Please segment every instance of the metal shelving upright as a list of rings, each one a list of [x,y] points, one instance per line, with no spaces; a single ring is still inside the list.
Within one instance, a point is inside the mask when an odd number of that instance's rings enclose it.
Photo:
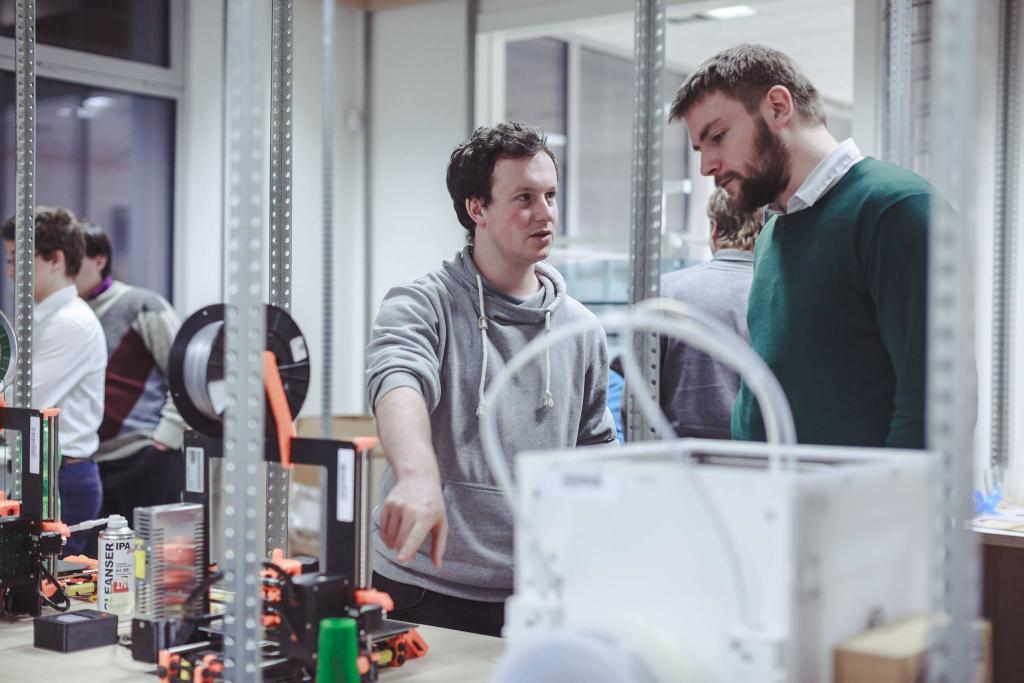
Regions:
[[[270,219],[269,303],[290,313],[292,293],[292,173],[293,139],[292,133],[293,93],[294,0],[274,0],[272,12],[271,63]],[[265,550],[268,555],[277,547],[288,553],[288,520],[289,472],[278,463],[266,463],[267,484]]]
[[[35,179],[36,87],[35,69],[36,25],[36,0],[17,0],[15,23],[16,140],[15,199],[15,308],[14,323],[15,337],[19,352],[16,362],[13,401],[15,407],[29,408],[32,404],[32,338],[33,334],[35,227]],[[13,470],[13,498],[21,499],[22,459],[15,456],[12,460]]]
[[[267,487],[263,471],[264,425],[264,393],[261,355],[265,345],[265,322],[263,292],[263,243],[266,226],[266,157],[268,146],[263,122],[267,105],[264,59],[269,29],[268,4],[260,0],[227,0],[226,124],[227,128],[225,215],[227,227],[226,252],[225,378],[227,402],[224,417],[224,457],[222,482],[225,528],[224,584],[232,597],[225,614],[224,639],[224,681],[258,683],[262,678],[260,666],[261,599],[259,590],[260,548],[264,533],[258,511]]]
[[[661,245],[663,222],[662,154],[665,114],[662,88],[665,62],[665,9],[663,0],[636,0],[634,26],[634,71],[636,79],[634,101],[632,167],[630,280],[629,299],[631,304],[660,295]],[[658,335],[651,333],[636,333],[632,351],[639,349],[642,356],[639,360],[644,373],[645,386],[641,390],[649,392],[656,402],[659,397],[660,347]],[[627,394],[628,441],[652,439],[654,432],[629,390]]]

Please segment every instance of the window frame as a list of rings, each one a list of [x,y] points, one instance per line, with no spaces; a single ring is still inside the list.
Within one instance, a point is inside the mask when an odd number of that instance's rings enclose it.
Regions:
[[[579,148],[578,139],[580,123],[581,52],[585,49],[632,62],[634,58],[632,51],[576,35],[560,35],[557,29],[549,25],[476,34],[475,126],[490,125],[505,118],[506,62],[505,57],[507,43],[538,38],[548,38],[564,42],[567,48],[566,73],[566,156],[568,171],[562,191],[568,205],[562,225],[565,237],[571,240],[580,236],[579,207]],[[705,236],[683,232],[683,240],[700,248],[707,240]],[[666,63],[665,71],[687,72],[690,67],[675,63]],[[682,192],[688,194],[684,184],[677,189],[673,182],[673,195]],[[692,172],[693,155],[687,154],[687,164]],[[667,192],[662,201],[667,202]],[[620,256],[628,258],[628,252]]]
[[[165,67],[37,43],[36,48],[36,77],[67,82],[73,84],[115,90],[130,94],[150,96],[172,101],[174,116],[173,163],[171,207],[171,251],[168,255],[170,279],[169,300],[174,305],[179,289],[179,274],[185,273],[178,265],[179,257],[183,252],[184,224],[184,186],[186,169],[183,161],[186,141],[184,100],[186,89],[186,34],[190,0],[170,0],[168,9],[169,27],[169,66]],[[0,70],[15,73],[15,42],[14,38],[0,37]]]

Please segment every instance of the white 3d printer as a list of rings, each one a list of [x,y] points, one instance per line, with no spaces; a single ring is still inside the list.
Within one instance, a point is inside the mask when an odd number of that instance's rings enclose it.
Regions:
[[[484,415],[483,441],[496,482],[504,488],[515,515],[515,590],[506,607],[507,650],[492,679],[497,683],[523,682],[652,683],[829,683],[832,679],[832,650],[838,643],[884,621],[927,612],[932,524],[929,501],[935,456],[926,452],[796,445],[789,407],[775,378],[744,341],[709,317],[662,302],[643,305],[634,314],[604,317],[605,326],[677,336],[737,368],[762,405],[768,444],[675,438],[607,448],[527,453],[516,456],[514,485],[497,437],[493,410]],[[511,376],[544,348],[589,328],[585,323],[536,341],[510,362],[489,389],[489,406]],[[649,396],[636,396],[663,436],[673,432]],[[635,359],[624,354],[627,376],[640,377]],[[685,317],[668,318],[654,310],[668,307]]]

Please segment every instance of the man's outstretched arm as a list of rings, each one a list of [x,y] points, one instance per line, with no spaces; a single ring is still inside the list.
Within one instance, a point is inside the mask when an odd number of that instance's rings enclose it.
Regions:
[[[432,541],[431,558],[435,567],[440,568],[447,540],[448,524],[442,493],[436,455],[432,446],[429,416],[424,398],[417,390],[407,386],[399,386],[385,394],[377,403],[375,412],[379,437],[389,462],[397,475],[397,482],[383,502],[380,517],[380,531],[382,540],[388,548],[397,549],[397,560],[401,563],[409,563],[430,534]]]

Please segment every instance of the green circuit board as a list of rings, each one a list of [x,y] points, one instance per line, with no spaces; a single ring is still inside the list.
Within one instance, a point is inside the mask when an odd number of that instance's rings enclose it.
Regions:
[[[0,314],[0,389],[6,388],[13,378],[16,353],[16,343],[13,329],[6,317]]]

